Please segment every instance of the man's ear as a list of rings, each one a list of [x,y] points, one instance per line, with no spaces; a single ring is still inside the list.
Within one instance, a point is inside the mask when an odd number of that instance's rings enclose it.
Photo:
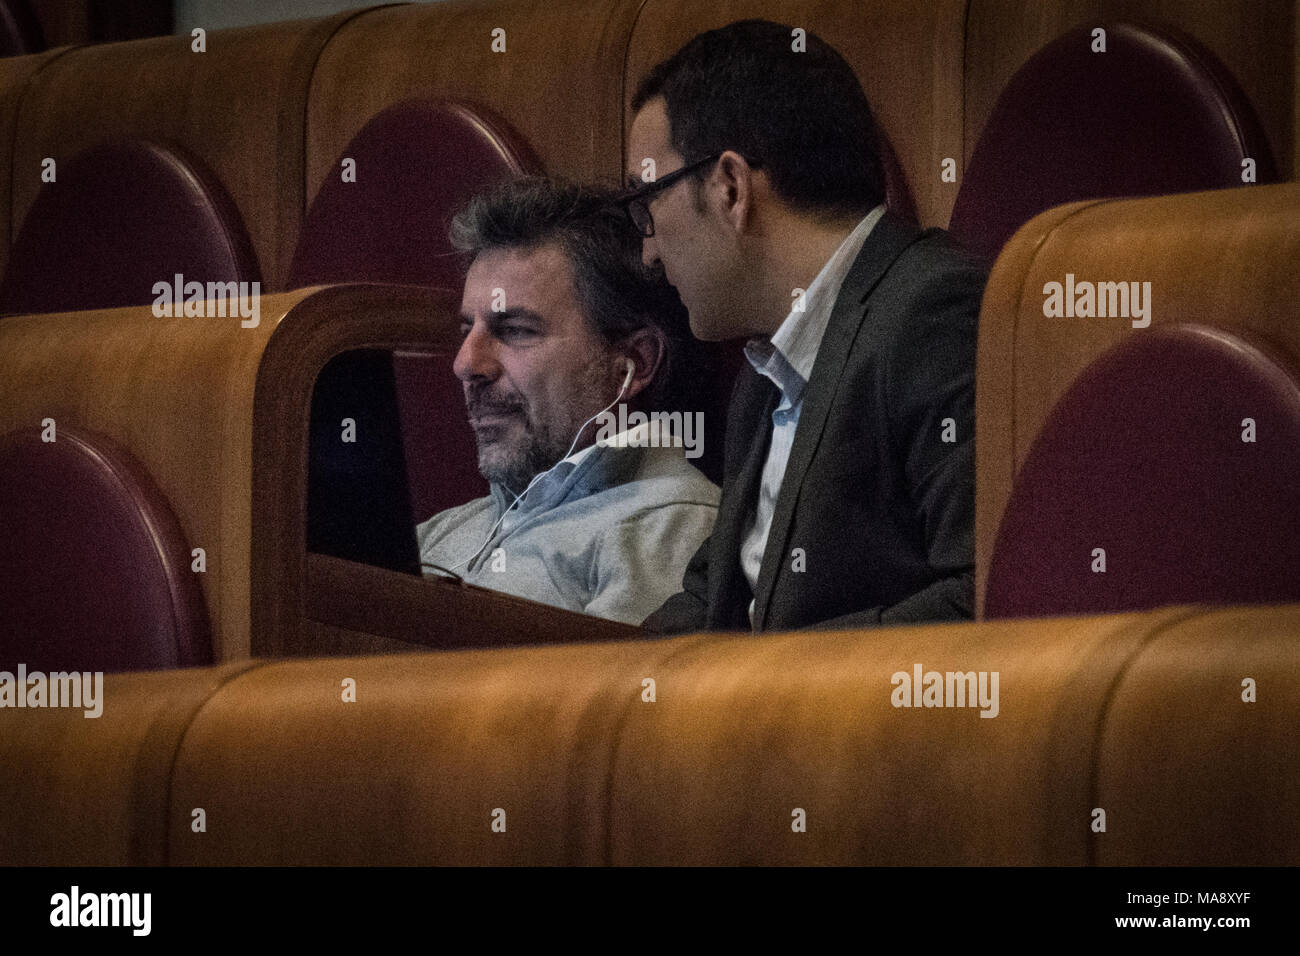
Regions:
[[[667,358],[666,340],[662,331],[654,327],[642,327],[629,334],[621,343],[619,352],[621,359],[619,363],[622,373],[619,377],[620,383],[626,373],[625,361],[630,358],[634,365],[634,371],[623,400],[628,401],[648,387],[654,380]]]
[[[717,163],[711,181],[717,191],[714,196],[715,201],[721,200],[721,211],[724,218],[736,233],[742,233],[749,227],[754,205],[757,173],[739,153],[728,150],[723,152]]]

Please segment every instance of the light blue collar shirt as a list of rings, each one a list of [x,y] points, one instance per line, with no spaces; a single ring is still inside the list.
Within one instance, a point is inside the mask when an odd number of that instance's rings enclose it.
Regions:
[[[687,460],[681,447],[646,426],[636,426],[573,454],[537,481],[521,502],[506,514],[516,495],[493,482],[488,495],[439,513],[417,525],[421,559],[426,574],[456,574],[465,582],[574,611],[638,625],[680,589],[685,567],[712,530],[721,492]]]
[[[756,591],[761,564],[802,407],[803,395],[812,372],[820,345],[841,287],[869,234],[883,215],[886,207],[878,205],[863,218],[841,243],[770,339],[761,337],[749,340],[744,347],[746,357],[757,373],[770,379],[780,391],[782,399],[772,415],[772,437],[762,474],[758,500],[742,539],[740,558],[741,568],[752,591]],[[748,612],[752,626],[755,604],[751,599]]]

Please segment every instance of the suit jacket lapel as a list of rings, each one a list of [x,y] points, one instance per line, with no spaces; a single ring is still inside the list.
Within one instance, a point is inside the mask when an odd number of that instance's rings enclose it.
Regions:
[[[747,519],[757,500],[760,479],[770,440],[772,413],[779,403],[780,391],[767,379],[759,375],[746,363],[738,374],[742,377],[728,425],[727,442],[740,442],[746,451],[739,469],[732,475],[725,475],[720,505],[710,542],[709,611],[709,628],[730,629],[748,626],[747,610],[751,593],[740,566],[740,551]]]
[[[793,513],[803,481],[821,439],[839,381],[854,341],[867,313],[866,300],[885,273],[905,248],[923,235],[917,227],[886,213],[871,231],[839,291],[805,391],[795,436],[777,500],[757,585],[754,630],[764,629],[771,602],[774,580],[781,565],[786,559],[786,547]]]

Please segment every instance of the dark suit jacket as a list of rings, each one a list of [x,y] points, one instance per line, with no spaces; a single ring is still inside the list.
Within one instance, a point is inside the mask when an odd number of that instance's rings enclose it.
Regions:
[[[755,596],[742,573],[739,556],[747,521],[754,510],[780,391],[746,364],[737,377],[728,413],[722,496],[714,530],[687,566],[682,590],[645,621],[645,628],[662,633],[710,629],[749,630],[748,604],[756,596],[753,630],[875,626],[971,617],[973,600],[974,428],[974,377],[978,313],[987,271],[941,230],[925,231],[887,214],[869,235],[839,292],[808,384],[767,542]]]

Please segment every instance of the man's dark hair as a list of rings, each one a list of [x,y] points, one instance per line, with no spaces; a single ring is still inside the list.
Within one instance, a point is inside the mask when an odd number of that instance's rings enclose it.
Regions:
[[[796,209],[838,217],[863,214],[884,200],[885,188],[877,125],[856,75],[836,49],[808,31],[805,52],[795,52],[794,27],[764,20],[745,20],[697,35],[671,57],[657,66],[639,85],[631,103],[635,111],[657,96],[665,98],[673,147],[688,164],[729,148],[769,173],[775,193]]]
[[[643,392],[639,404],[652,409],[684,408],[680,400],[693,391],[688,387],[696,361],[686,311],[675,289],[665,281],[661,270],[643,265],[640,237],[616,202],[618,191],[606,187],[560,182],[540,177],[526,177],[502,183],[475,196],[452,220],[450,234],[452,245],[471,259],[482,252],[501,249],[531,250],[553,241],[562,249],[573,269],[576,297],[593,328],[612,346],[640,328],[654,327],[662,331],[666,353],[653,383]]]

